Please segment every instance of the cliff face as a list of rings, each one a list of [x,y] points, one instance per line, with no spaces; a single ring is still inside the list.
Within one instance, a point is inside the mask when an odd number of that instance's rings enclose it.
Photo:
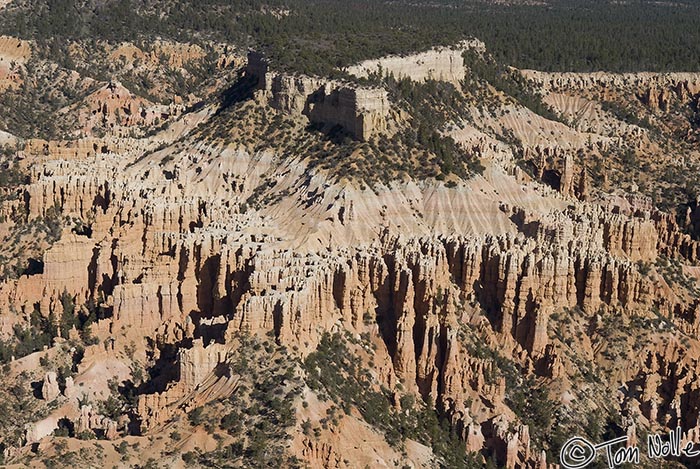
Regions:
[[[471,49],[484,52],[485,48],[483,43],[477,40],[462,42],[454,46],[434,48],[428,51],[403,57],[399,56],[389,56],[374,60],[368,60],[347,68],[347,72],[358,77],[367,77],[374,74],[387,76],[392,75],[397,79],[406,78],[416,81],[422,81],[430,79],[450,82],[457,85],[465,78],[466,71],[462,55],[464,51]]]
[[[369,89],[345,87],[337,87],[331,84],[325,84],[309,98],[308,107],[308,116],[311,122],[329,125],[339,125],[351,134],[362,140],[368,140],[371,136],[387,132],[387,119],[389,115],[390,105],[386,91],[382,89]]]
[[[246,75],[257,82],[257,88],[265,93],[272,107],[291,115],[305,115],[311,122],[331,127],[337,125],[359,140],[367,140],[372,136],[387,131],[387,123],[390,107],[386,90],[378,88],[364,88],[338,82],[303,76],[294,76],[271,71],[267,60],[259,54],[252,52],[248,54],[248,64],[246,68]]]
[[[640,97],[644,97],[647,103],[656,108],[664,101],[661,95],[665,95],[669,88],[676,92],[681,100],[685,101],[690,96],[700,93],[700,74],[696,73],[640,73],[618,74],[601,72],[589,73],[551,73],[527,70],[522,72],[527,79],[542,87],[548,92],[599,87],[607,87],[611,89],[630,88],[636,90]]]

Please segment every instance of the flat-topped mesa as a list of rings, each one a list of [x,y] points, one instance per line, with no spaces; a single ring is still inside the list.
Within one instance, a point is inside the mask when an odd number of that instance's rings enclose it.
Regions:
[[[246,76],[257,80],[256,89],[264,93],[272,107],[288,114],[306,116],[310,122],[330,127],[340,126],[349,134],[360,140],[367,140],[374,134],[386,131],[390,107],[387,91],[383,89],[363,87],[337,81],[299,75],[292,75],[269,70],[269,62],[264,56],[256,52],[249,52],[246,71]]]
[[[347,72],[358,77],[367,77],[374,74],[385,75],[392,75],[397,79],[408,78],[414,81],[424,81],[430,79],[449,82],[457,84],[464,79],[466,73],[464,64],[463,53],[467,50],[472,49],[484,52],[485,48],[483,43],[477,40],[463,41],[453,46],[434,48],[425,52],[404,56],[390,56],[364,61],[356,65],[346,68]]]

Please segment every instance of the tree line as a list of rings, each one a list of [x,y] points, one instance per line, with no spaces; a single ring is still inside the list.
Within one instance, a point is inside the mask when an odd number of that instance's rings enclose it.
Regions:
[[[214,40],[263,49],[282,68],[313,74],[336,74],[338,68],[365,59],[390,54],[401,54],[475,37],[485,41],[491,53],[498,61],[519,67],[551,71],[694,71],[700,68],[700,4],[688,0],[668,4],[643,0],[616,3],[591,0],[553,0],[545,5],[496,5],[474,0],[437,0],[423,3],[406,0],[383,1],[365,0],[214,0],[189,1],[179,0],[42,0],[36,1],[20,0],[7,7],[0,21],[0,32],[53,44],[53,50],[62,49],[70,40],[103,39],[111,41],[146,41],[158,37],[190,42]]]

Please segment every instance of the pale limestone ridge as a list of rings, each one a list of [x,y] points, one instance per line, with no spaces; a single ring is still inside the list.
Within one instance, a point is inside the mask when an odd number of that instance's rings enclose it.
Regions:
[[[408,78],[414,81],[422,81],[430,79],[450,82],[458,85],[465,77],[466,71],[462,54],[467,50],[485,51],[485,45],[479,40],[468,40],[449,47],[437,47],[425,52],[404,56],[389,56],[365,61],[347,68],[347,72],[358,77],[367,77],[374,74],[386,76],[393,75],[396,79]]]
[[[692,95],[700,92],[700,73],[690,72],[679,72],[657,73],[650,72],[624,73],[593,72],[589,73],[567,72],[546,72],[531,70],[521,70],[523,76],[548,91],[555,91],[564,89],[587,88],[594,86],[599,86],[642,89],[653,86],[662,87],[677,87],[679,91],[684,89]]]
[[[617,74],[600,72],[586,73],[560,72],[544,72],[529,70],[522,70],[523,76],[547,94],[565,92],[572,89],[583,90],[602,90],[603,94],[608,90],[628,90],[653,111],[669,111],[672,103],[686,103],[692,99],[697,100],[697,96],[700,91],[700,73],[682,72],[654,73],[649,72]]]

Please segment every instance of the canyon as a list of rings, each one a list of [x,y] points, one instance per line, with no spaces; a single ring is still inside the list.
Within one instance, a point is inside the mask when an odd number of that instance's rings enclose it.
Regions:
[[[385,393],[397,413],[408,395],[443,418],[465,451],[505,468],[555,468],[558,456],[545,436],[555,422],[574,435],[591,415],[637,439],[643,430],[684,428],[683,441],[700,442],[698,375],[700,320],[700,242],[690,229],[698,218],[697,202],[684,219],[663,210],[634,181],[614,186],[616,150],[627,144],[657,163],[689,169],[699,156],[697,149],[661,147],[650,129],[622,120],[601,106],[599,95],[633,97],[652,121],[699,98],[697,74],[564,74],[524,71],[522,75],[563,120],[549,120],[489,85],[492,106],[475,98],[461,119],[440,130],[485,167],[483,173],[447,181],[406,178],[369,185],[349,177],[335,177],[313,164],[312,152],[285,153],[280,140],[323,142],[337,125],[360,144],[397,135],[413,121],[383,87],[280,72],[260,53],[228,54],[220,63],[223,82],[251,92],[224,105],[212,99],[190,107],[183,98],[161,105],[133,93],[121,82],[109,81],[63,112],[76,115],[79,139],[17,141],[18,164],[28,175],[1,199],[2,235],[30,244],[33,231],[11,231],[60,216],[59,236],[26,261],[37,266],[0,282],[0,332],[6,339],[37,317],[56,322],[67,315],[94,316],[87,335],[76,322],[42,349],[8,361],[4,380],[37,382],[39,414],[17,420],[23,426],[2,439],[5,462],[33,465],[32,445],[42,454],[58,454],[59,431],[69,422],[74,435],[94,435],[109,461],[120,462],[116,441],[129,442],[137,459],[158,450],[168,467],[186,467],[182,453],[215,451],[217,439],[191,416],[198,409],[238,399],[245,376],[231,365],[251,336],[286,349],[292,363],[304,363],[330,335],[342,336],[367,370],[370,386]],[[411,467],[435,467],[443,456],[416,435],[394,446],[354,405],[333,425],[321,421],[333,405],[308,383],[288,399],[298,419],[287,429],[291,450],[307,467],[393,467],[396,460]],[[458,86],[470,72],[461,57],[466,47],[487,53],[477,41],[409,56],[378,59],[348,69],[362,77],[380,71],[420,83],[435,80]],[[172,44],[175,66],[202,56]],[[109,399],[130,393],[130,407],[108,412]],[[256,129],[275,117],[286,134],[263,134]],[[153,436],[175,434],[177,450],[169,452]],[[16,53],[14,40],[1,40],[0,58]],[[610,172],[593,181],[591,168],[602,160]],[[74,450],[90,444],[82,438],[67,438]],[[294,376],[309,377],[313,372],[299,365]],[[315,433],[302,430],[303,421],[318,429]]]

